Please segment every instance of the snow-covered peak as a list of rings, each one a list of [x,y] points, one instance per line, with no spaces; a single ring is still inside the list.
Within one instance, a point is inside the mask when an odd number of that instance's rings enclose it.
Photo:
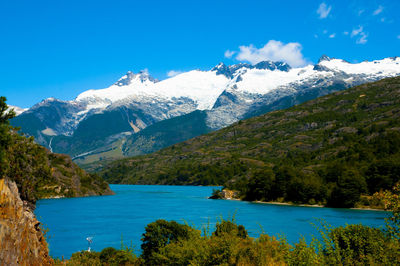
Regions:
[[[53,97],[49,97],[49,98],[44,99],[40,102],[34,105],[33,107],[45,105],[49,103],[56,102],[63,102],[63,101]]]
[[[219,63],[218,65],[211,69],[211,71],[216,71],[217,76],[218,75],[224,75],[228,78],[234,79],[239,73],[242,74],[246,71],[243,70],[254,69],[259,69],[275,71],[275,70],[286,71],[286,72],[290,70],[291,68],[287,63],[283,62],[266,61],[262,61],[254,65],[252,65],[245,63],[241,63],[228,66],[223,63]]]
[[[249,93],[265,94],[273,90],[281,88],[283,86],[287,86],[292,83],[301,81],[306,80],[312,77],[312,76],[323,75],[323,76],[330,75],[328,72],[322,73],[313,70],[313,66],[311,65],[301,68],[294,68],[287,71],[279,71],[267,69],[259,69],[255,68],[248,70],[245,74],[241,75],[241,80],[238,82],[236,84],[238,91]]]
[[[152,77],[147,70],[142,70],[138,72],[140,73],[135,74],[131,71],[129,71],[117,81],[114,85],[120,86],[124,86],[129,85],[132,83],[142,83],[149,82],[154,83],[158,81]]]
[[[318,63],[318,64],[324,61],[329,61],[334,58],[330,58],[330,57],[326,55],[323,55],[319,58]]]
[[[30,108],[21,108],[16,106],[8,105],[8,107],[7,112],[12,109],[13,109],[16,115],[17,116],[28,110]]]
[[[289,71],[291,68],[287,63],[279,61],[278,62],[268,61],[262,61],[253,66],[255,67],[253,68],[260,69],[267,69],[272,70]]]
[[[82,93],[76,98],[76,101],[86,103],[87,109],[104,108],[118,101],[125,100],[132,100],[149,101],[157,100],[159,101],[183,98],[188,98],[194,101],[200,110],[211,108],[217,98],[225,88],[227,81],[227,77],[216,75],[215,71],[205,71],[193,70],[159,82],[155,82],[146,71],[135,74],[129,72],[115,84],[107,88],[98,90],[89,90]]]
[[[223,75],[218,75],[213,71],[204,71],[194,70],[192,71],[186,72],[166,80],[161,81],[155,84],[152,88],[152,92],[155,96],[159,96],[171,99],[174,98],[188,98],[192,100],[196,103],[199,110],[211,109],[220,94],[225,90],[229,80]]]
[[[369,75],[391,77],[391,76],[398,75],[400,70],[400,57],[393,57],[391,58],[387,58],[380,60],[369,61],[365,61],[360,63],[350,63],[344,60],[339,59],[335,59],[325,60],[318,63],[318,65],[330,70],[335,71],[339,71],[343,72],[347,74],[355,74],[362,75],[360,74]]]
[[[159,102],[157,103],[175,102],[183,98],[193,102],[197,109],[203,110],[211,109],[219,96],[225,90],[235,86],[239,92],[248,93],[265,94],[271,91],[289,87],[293,84],[302,84],[310,80],[317,80],[331,77],[337,74],[346,74],[355,78],[359,75],[373,79],[400,75],[400,58],[388,58],[381,60],[352,64],[343,60],[322,56],[318,65],[310,65],[300,68],[292,68],[285,62],[262,61],[255,65],[243,63],[228,66],[223,63],[217,65],[209,71],[192,70],[156,83],[146,70],[136,74],[128,71],[118,82],[107,88],[98,90],[89,90],[82,93],[75,100],[86,107],[86,111],[93,109],[101,110],[115,103],[139,102],[142,104]]]
[[[211,71],[215,71],[221,69],[225,69],[227,66],[222,62],[220,62],[220,63],[211,69]]]

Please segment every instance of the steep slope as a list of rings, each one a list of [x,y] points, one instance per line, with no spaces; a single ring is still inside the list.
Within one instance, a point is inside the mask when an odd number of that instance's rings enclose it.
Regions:
[[[207,115],[205,111],[193,111],[195,112],[169,119],[153,124],[139,132],[125,137],[123,141],[116,140],[105,149],[91,153],[84,154],[78,157],[74,158],[74,161],[79,164],[82,168],[91,172],[95,172],[104,167],[108,163],[113,160],[125,157],[145,154],[157,151],[163,148],[212,131],[213,130],[206,125],[206,117]]]
[[[128,139],[147,127],[161,121],[188,114],[195,111],[205,111],[204,122],[208,128],[215,130],[229,125],[241,119],[248,118],[270,111],[285,108],[333,92],[371,81],[400,75],[400,58],[390,58],[356,64],[352,64],[340,59],[333,59],[323,56],[317,64],[294,69],[285,63],[266,61],[255,65],[239,64],[228,66],[221,63],[209,71],[190,71],[162,81],[155,80],[145,70],[136,74],[129,72],[113,85],[102,90],[90,90],[82,93],[73,101],[62,101],[50,98],[34,106],[17,117],[12,121],[13,125],[20,126],[24,133],[35,136],[37,142],[55,152],[66,153],[77,159],[87,155],[94,155],[98,158],[119,157],[129,154],[121,150],[122,144],[126,147],[127,143],[134,145],[139,143]],[[135,154],[143,154],[165,145],[155,145],[150,149],[142,145],[143,151],[139,147],[130,147],[126,150],[135,150]],[[173,142],[167,133],[159,142],[167,145]],[[177,130],[176,135],[183,133]]]
[[[327,204],[331,206],[353,206],[359,199],[361,193],[369,194],[381,189],[389,189],[400,177],[400,77],[358,86],[344,91],[334,93],[285,110],[272,112],[261,116],[242,121],[218,131],[177,144],[150,155],[130,158],[111,163],[100,175],[112,183],[222,185],[239,190],[245,199],[278,200]]]
[[[40,226],[31,209],[24,204],[19,195],[16,184],[6,179],[0,179],[0,238],[0,265],[53,265],[53,261],[49,256],[47,244]]]
[[[66,155],[52,153],[43,147],[35,143],[32,138],[28,138],[21,136],[8,124],[8,120],[13,116],[6,111],[7,107],[4,96],[0,98],[0,178],[6,178],[16,183],[22,200],[27,202],[32,208],[37,199],[53,197],[71,197],[95,195],[108,195],[112,193],[107,183],[99,177],[95,175],[87,173],[81,169]]]
[[[140,132],[129,137],[123,146],[123,151],[125,156],[132,156],[150,153],[197,136],[210,132],[212,129],[207,126],[205,119],[207,114],[203,111],[195,111],[188,114],[162,121],[148,127]]]

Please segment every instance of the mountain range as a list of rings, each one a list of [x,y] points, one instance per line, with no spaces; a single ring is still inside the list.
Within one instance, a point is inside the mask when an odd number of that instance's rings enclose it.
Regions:
[[[282,109],[337,91],[368,82],[400,75],[400,57],[395,57],[357,63],[350,63],[343,60],[322,56],[317,64],[298,68],[293,68],[283,62],[264,61],[253,65],[242,63],[228,66],[222,63],[207,71],[194,70],[160,81],[152,78],[146,70],[136,74],[129,72],[108,88],[97,90],[88,90],[78,95],[74,101],[64,101],[53,98],[46,99],[21,113],[11,121],[12,125],[20,127],[22,132],[35,138],[37,142],[55,152],[68,154],[78,163],[82,165],[93,162],[149,153],[171,145],[227,126],[239,120],[256,116],[272,110]]]

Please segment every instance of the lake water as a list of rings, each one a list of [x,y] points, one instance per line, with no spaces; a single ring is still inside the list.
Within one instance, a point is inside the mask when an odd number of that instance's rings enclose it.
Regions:
[[[186,222],[200,229],[204,225],[209,224],[212,231],[220,217],[231,218],[234,214],[238,224],[243,224],[251,236],[256,237],[263,231],[270,235],[285,234],[289,242],[295,243],[302,234],[308,239],[313,235],[318,235],[317,230],[310,224],[316,222],[316,218],[322,218],[334,227],[347,224],[361,224],[377,227],[384,225],[385,212],[341,209],[303,207],[275,205],[228,200],[211,200],[206,198],[212,194],[213,187],[178,186],[110,185],[116,195],[110,196],[39,200],[35,212],[38,218],[49,231],[50,256],[69,258],[72,253],[82,250],[87,249],[86,237],[93,237],[92,250],[100,251],[105,247],[112,246],[120,249],[122,238],[125,245],[134,244],[136,254],[140,253],[140,239],[146,225],[158,219],[174,220],[178,222]]]

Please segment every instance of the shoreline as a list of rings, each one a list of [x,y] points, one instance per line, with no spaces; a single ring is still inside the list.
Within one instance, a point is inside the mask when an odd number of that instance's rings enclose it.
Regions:
[[[258,201],[250,201],[253,203],[259,203],[264,204],[277,205],[292,206],[309,207],[319,208],[323,208],[326,206],[315,204],[316,205],[304,204],[297,204],[285,202],[274,202],[268,201],[270,202]]]
[[[263,201],[247,201],[235,198],[221,198],[224,200],[231,200],[242,201],[259,204],[279,205],[286,206],[308,207],[315,208],[333,208],[322,205],[314,204],[316,205],[304,204],[298,204],[286,202],[275,202],[271,201],[267,202]],[[354,207],[352,208],[338,208],[341,209],[355,210],[374,211],[378,211],[385,212],[385,210],[383,209],[379,209],[367,207],[363,208],[364,207]]]

